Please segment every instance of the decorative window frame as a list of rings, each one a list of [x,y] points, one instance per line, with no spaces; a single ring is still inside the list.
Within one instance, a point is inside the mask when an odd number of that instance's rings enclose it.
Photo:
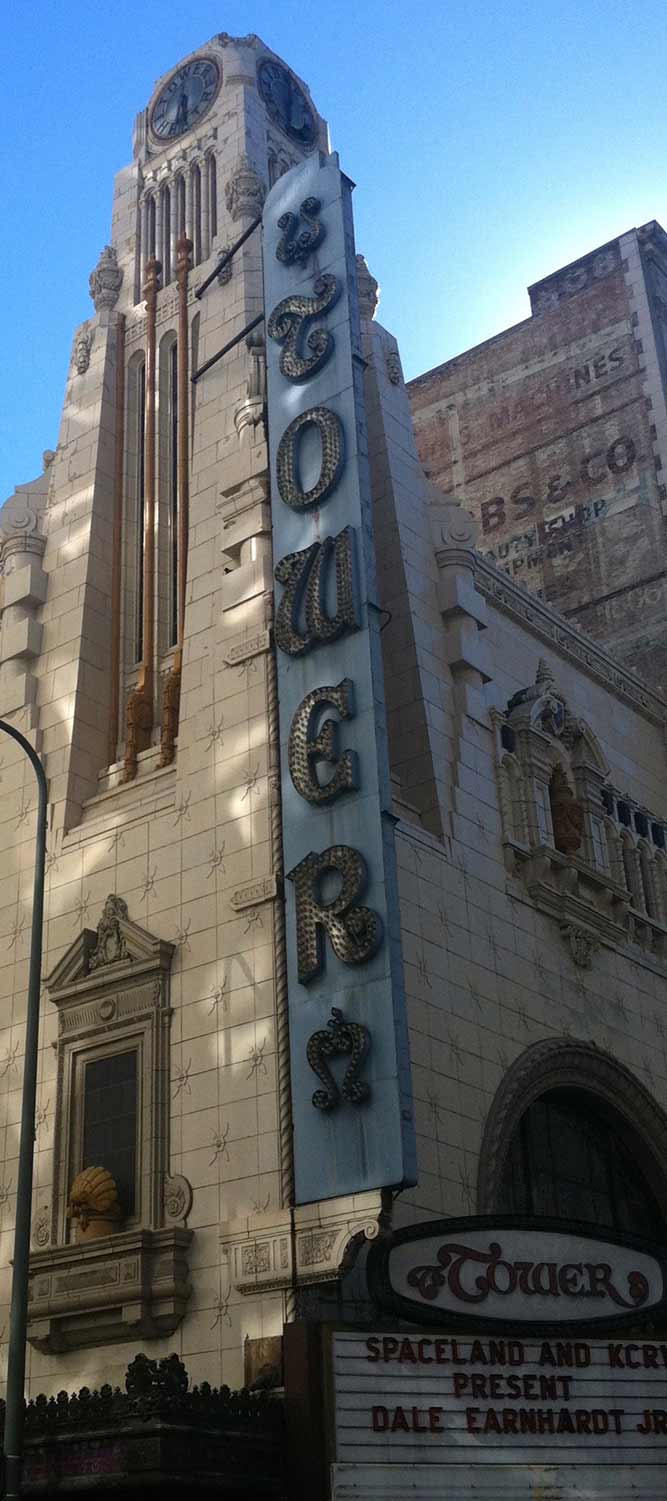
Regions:
[[[573,716],[546,663],[540,660],[535,683],[514,695],[504,713],[493,711],[497,774],[506,870],[521,880],[534,904],[557,920],[577,965],[589,966],[600,941],[624,946],[633,940],[662,958],[667,950],[667,887],[663,888],[663,870],[655,850],[618,827],[609,814],[609,769],[594,731],[586,722]],[[580,820],[580,845],[566,852],[556,847],[549,788],[557,767],[570,790],[572,817]],[[623,859],[624,843],[631,842],[632,882],[628,874],[628,858]]]
[[[480,1151],[477,1194],[478,1214],[496,1214],[506,1158],[511,1142],[528,1107],[541,1096],[556,1089],[576,1089],[610,1108],[644,1149],[641,1168],[660,1205],[667,1202],[667,1116],[647,1090],[624,1065],[594,1045],[565,1038],[555,1038],[532,1044],[509,1068],[495,1095],[486,1120]]]
[[[50,1001],[58,1009],[57,1074],[51,1216],[38,1218],[35,1228],[28,1338],[40,1348],[55,1350],[173,1332],[182,1318],[189,1293],[187,1250],[193,1233],[185,1227],[193,1196],[186,1179],[169,1174],[169,1033],[170,1027],[169,976],[175,946],[150,934],[129,920],[127,905],[120,897],[109,895],[96,933],[85,928],[44,982]],[[67,1216],[67,1202],[76,1165],[75,1134],[82,1107],[74,1092],[81,1067],[92,1055],[106,1057],[127,1049],[134,1044],[138,1051],[136,1213],[114,1234],[93,1241],[75,1242]]]

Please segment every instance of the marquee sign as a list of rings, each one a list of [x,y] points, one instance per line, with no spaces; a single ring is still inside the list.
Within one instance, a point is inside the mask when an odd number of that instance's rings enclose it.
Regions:
[[[445,1325],[437,1338],[396,1330],[377,1332],[339,1331],[332,1336],[335,1436],[334,1497],[372,1497],[503,1497],[510,1501],[573,1497],[653,1500],[664,1494],[667,1475],[667,1345],[657,1337],[647,1339],[539,1338],[518,1327],[508,1338],[488,1329],[473,1336],[452,1336]]]
[[[415,1181],[414,1143],[378,621],[374,583],[371,511],[356,292],[356,272],[349,182],[340,172],[336,156],[316,155],[281,178],[268,195],[263,214],[269,434],[276,599],[275,640],[277,648],[295,1172],[297,1203]]]
[[[576,1225],[565,1228],[563,1221],[480,1217],[425,1223],[400,1230],[388,1240],[377,1242],[369,1254],[368,1277],[372,1297],[383,1307],[405,1319],[438,1326],[557,1330],[582,1328],[615,1329],[662,1317],[667,1327],[667,1253],[633,1237],[624,1239]]]

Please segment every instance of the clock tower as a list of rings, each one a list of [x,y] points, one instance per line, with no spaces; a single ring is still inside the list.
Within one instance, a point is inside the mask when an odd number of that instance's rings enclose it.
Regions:
[[[330,506],[316,573],[350,555],[350,522],[363,549],[371,535],[363,370],[374,415],[376,478],[383,495],[394,464],[415,494],[424,485],[415,450],[407,461],[407,402],[395,342],[372,324],[378,286],[354,250],[349,183],[329,153],[327,129],[304,83],[256,37],[221,34],[159,79],[134,125],[133,160],[115,179],[111,236],[89,278],[93,311],[75,331],[58,443],[38,481],[19,488],[1,512],[5,588],[0,663],[0,710],[30,735],[46,767],[51,801],[44,965],[46,989],[41,1068],[54,1128],[38,1144],[29,1341],[33,1391],[46,1389],[53,1352],[69,1351],[68,1383],[77,1385],[77,1349],[108,1346],[102,1378],[123,1385],[130,1339],[135,1350],[183,1353],[193,1378],[242,1384],[245,1338],[278,1336],[306,1290],[336,1285],[359,1248],[385,1221],[387,1184],[401,1181],[398,1145],[390,1171],[376,1168],[385,1144],[411,1132],[406,1067],[394,1063],[394,1017],[402,1021],[396,916],[385,908],[388,784],[374,747],[381,706],[379,622],[369,553],[350,574],[351,643],[312,654],[300,705],[280,685],[274,619],[275,582],[318,533],[317,511],[299,522],[270,478],[268,430],[290,445],[296,490],[317,458],[317,434],[346,433],[337,460],[339,520]],[[333,924],[353,1005],[329,1033],[341,987],[300,1015],[309,1032],[297,1045],[303,1130],[294,1126],[290,1067],[291,987],[288,995],[289,906],[294,882],[283,861],[285,787],[327,857],[347,860],[356,891],[369,864],[374,943],[354,943],[352,916]],[[339,833],[310,775],[288,781],[287,706],[296,725],[333,691],[360,738]],[[329,1096],[314,1087],[332,1047],[362,1067],[371,1036],[387,1075],[366,1111],[328,1114]],[[112,1232],[96,1250],[100,1279],[87,1283],[71,1182],[109,1183],[118,1191]],[[31,788],[22,763],[5,756],[21,806],[15,830],[17,871],[32,868]],[[393,1004],[378,1007],[378,1031],[360,1016],[361,960],[375,965],[373,998],[393,986]],[[392,1070],[392,1130],[372,1128],[373,1150],[357,1150],[378,1101],[387,1101]],[[328,1148],[327,1174],[316,1169],[342,1121],[357,1153]],[[13,895],[6,929],[15,924],[19,966],[27,930]],[[294,1135],[310,1152],[307,1187],[299,1190]],[[292,642],[279,665],[294,697],[303,663],[291,664]],[[316,629],[325,642],[329,587],[322,582]],[[123,1122],[94,1115],[111,1096],[122,1103]],[[332,308],[334,333],[300,328],[299,319],[325,320]],[[364,819],[373,821],[376,855],[365,861]],[[350,1086],[352,1103],[370,1098],[365,1081]],[[76,1310],[57,1290],[77,1284]],[[422,756],[414,778],[428,803]],[[416,638],[404,658],[419,670]],[[385,403],[403,418],[382,424]],[[363,816],[348,811],[358,790]]]
[[[257,493],[263,441],[263,350],[260,234],[251,233],[236,254],[211,275],[227,251],[259,220],[266,193],[278,178],[317,149],[327,149],[327,130],[303,83],[253,35],[237,39],[221,33],[159,80],[135,123],[133,163],[116,176],[111,237],[89,279],[95,313],[76,332],[58,446],[41,491],[48,494],[48,525],[68,539],[74,526],[87,530],[89,569],[78,598],[80,637],[95,629],[100,606],[106,619],[88,675],[76,668],[76,701],[88,723],[81,744],[77,744],[83,720],[76,721],[62,771],[66,824],[77,818],[84,799],[171,763],[190,669],[182,665],[187,609],[194,607],[196,548],[225,505],[240,505],[240,452]],[[255,320],[257,325],[231,349],[223,362],[199,376],[199,369]],[[240,558],[230,537],[225,568],[234,571]],[[258,568],[262,543],[253,543]],[[254,607],[245,601],[244,622]]]

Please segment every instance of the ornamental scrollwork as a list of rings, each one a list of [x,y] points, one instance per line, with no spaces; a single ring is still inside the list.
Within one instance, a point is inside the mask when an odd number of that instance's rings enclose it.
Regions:
[[[89,291],[97,313],[114,308],[118,300],[123,279],[123,271],[118,265],[116,248],[108,244],[102,251],[95,267],[89,276]]]
[[[242,154],[237,161],[233,172],[225,185],[225,201],[230,217],[234,220],[245,217],[256,217],[261,213],[266,195],[266,185],[246,154]]]
[[[400,358],[397,350],[389,350],[385,353],[385,364],[388,378],[391,384],[396,385],[400,385],[401,375],[401,369]]]
[[[580,968],[590,968],[595,954],[600,949],[600,942],[594,935],[570,923],[564,922],[561,925],[561,934],[568,945],[573,962]]]
[[[278,227],[283,233],[276,249],[276,259],[286,266],[297,264],[304,266],[308,258],[323,242],[326,231],[318,216],[321,206],[320,200],[314,196],[309,196],[301,203],[298,216],[292,212],[285,212],[278,220]],[[299,231],[299,220],[304,221],[307,227]]]
[[[340,284],[334,275],[324,274],[317,277],[313,284],[314,297],[301,294],[293,294],[283,299],[272,312],[267,325],[268,336],[284,346],[279,359],[280,372],[285,378],[298,382],[308,379],[320,370],[332,352],[334,345],[334,335],[322,328],[313,329],[304,341],[311,352],[309,357],[299,352],[304,326],[311,319],[329,311],[340,297]]]
[[[369,1098],[371,1091],[369,1085],[358,1076],[370,1046],[370,1031],[360,1023],[346,1021],[340,1009],[333,1006],[331,1016],[326,1027],[313,1033],[307,1043],[306,1054],[309,1065],[320,1079],[324,1087],[316,1089],[312,1097],[313,1106],[320,1111],[328,1111],[339,1105],[342,1100],[354,1105],[362,1104]],[[343,1056],[351,1058],[339,1088],[328,1065],[327,1059]]]
[[[164,1216],[166,1224],[175,1224],[184,1222],[192,1209],[193,1191],[189,1182],[182,1174],[165,1175],[163,1189]]]
[[[130,955],[120,923],[128,920],[128,904],[120,897],[112,893],[107,897],[97,929],[97,940],[96,945],[90,956],[89,967],[92,970],[114,963],[129,959]]]
[[[50,1243],[51,1235],[51,1218],[48,1206],[44,1205],[39,1212],[33,1222],[32,1237],[33,1244],[39,1249],[42,1249]]]
[[[82,375],[86,373],[89,367],[92,341],[90,333],[86,328],[79,331],[75,340],[74,351],[74,363],[77,374]]]

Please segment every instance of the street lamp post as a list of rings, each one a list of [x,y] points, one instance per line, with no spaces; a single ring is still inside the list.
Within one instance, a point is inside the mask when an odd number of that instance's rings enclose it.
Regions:
[[[4,1440],[5,1470],[5,1498],[16,1501],[21,1492],[23,1422],[24,1416],[26,1345],[30,1239],[40,998],[47,817],[47,784],[43,765],[30,743],[14,726],[0,718],[0,729],[17,742],[29,758],[37,779],[38,796],[33,903],[27,1005],[24,1067],[16,1208]]]

